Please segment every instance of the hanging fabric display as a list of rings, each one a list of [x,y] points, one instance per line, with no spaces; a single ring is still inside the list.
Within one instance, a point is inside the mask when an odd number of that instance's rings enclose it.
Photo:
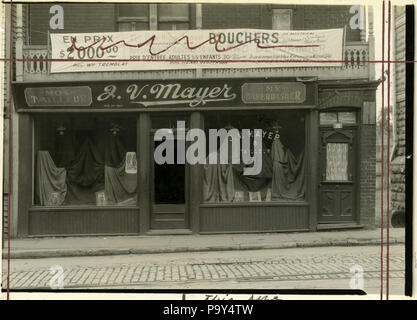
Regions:
[[[119,168],[121,163],[124,163],[126,152],[117,135],[108,134],[95,145],[88,135],[81,146],[76,158],[67,169],[68,173],[67,183],[68,187],[68,193],[66,201],[67,204],[73,204],[106,205],[112,201],[105,192],[105,167],[114,168]]]
[[[219,186],[219,200],[222,202],[229,202],[233,201],[235,194],[234,173],[232,164],[218,164],[217,166],[217,170]]]
[[[297,200],[304,197],[305,191],[305,187],[304,156],[304,152],[302,152],[298,160],[289,149],[285,149],[280,140],[276,138],[272,144],[271,153],[273,164],[272,193],[272,200],[283,199]]]
[[[104,137],[100,137],[99,143],[97,145],[98,150],[102,156],[104,164],[108,166],[114,167],[118,167],[124,160],[126,153],[126,151],[120,140],[118,135],[111,133],[107,133]]]
[[[219,151],[217,151],[218,164],[208,164],[204,166],[203,176],[204,188],[204,201],[209,202],[240,202],[245,201],[254,202],[267,201],[298,200],[304,198],[305,194],[305,177],[304,150],[296,157],[291,150],[287,148],[282,144],[278,130],[274,126],[264,136],[262,144],[262,167],[260,173],[256,175],[243,175],[244,166],[241,159],[239,164],[231,164],[232,142],[228,141],[229,160],[227,164],[220,164],[220,158]]]
[[[115,167],[105,166],[105,193],[107,204],[118,204],[123,203],[125,206],[127,201],[132,204],[136,204],[136,198],[135,200],[137,185],[137,174],[126,173],[126,161],[123,161],[119,167]]]
[[[243,171],[242,165],[238,164],[232,164],[232,162],[240,162],[240,158],[236,159],[232,158],[240,155],[235,155],[232,148],[233,144],[230,139],[225,139],[216,154],[217,160],[217,164],[209,164],[204,166],[204,175],[203,179],[204,187],[204,197],[207,202],[233,202],[236,194],[236,185],[235,181],[239,173]],[[223,144],[228,144],[228,163],[224,164],[220,163],[220,152]],[[234,129],[232,127],[225,128],[228,130]],[[239,202],[241,197],[238,194]],[[207,164],[209,159],[207,158]]]
[[[81,146],[75,161],[71,166],[67,168],[68,172],[68,177],[69,181],[83,187],[90,187],[98,183],[103,180],[104,176],[103,169],[103,157],[97,149],[92,142],[90,138],[87,138]]]
[[[62,205],[65,199],[67,193],[66,178],[66,172],[65,168],[57,168],[48,151],[38,151],[37,168],[37,196],[39,200],[40,205],[45,206],[55,206]]]
[[[208,164],[204,166],[203,182],[204,194],[204,200],[207,202],[230,202],[234,200],[235,196],[235,189],[236,191],[235,181],[237,177],[236,170],[232,164]],[[218,161],[220,160],[220,156],[218,156]]]
[[[219,189],[218,182],[217,165],[210,164],[206,164],[205,166],[204,164],[203,177],[204,202],[218,202],[219,200]],[[210,158],[210,154],[207,158],[206,163],[208,163],[208,159]]]
[[[239,179],[246,187],[250,192],[255,192],[260,190],[270,183],[273,173],[271,156],[267,149],[265,144],[263,144],[262,153],[262,167],[261,172],[257,175],[243,175],[243,169],[240,173],[238,177]]]
[[[76,157],[77,149],[77,144],[73,132],[65,132],[69,130],[64,131],[59,131],[56,142],[57,149],[54,159],[56,160],[56,164],[60,167],[66,167],[70,166]]]

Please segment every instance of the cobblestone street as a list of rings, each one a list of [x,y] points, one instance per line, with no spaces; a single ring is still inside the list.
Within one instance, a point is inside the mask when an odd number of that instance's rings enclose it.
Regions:
[[[376,283],[380,277],[380,250],[378,246],[369,246],[365,247],[344,247],[238,251],[220,252],[158,254],[113,256],[33,259],[15,259],[11,261],[10,288],[15,289],[27,289],[50,288],[50,282],[56,272],[51,272],[50,267],[59,265],[63,270],[64,288],[128,288],[133,289],[156,288],[246,288],[265,287],[260,284],[268,283],[269,288],[278,288],[277,284],[285,282],[287,288],[303,288],[315,283],[314,288],[321,288],[320,280],[326,289],[341,288],[348,289],[350,280],[353,275],[350,270],[355,264],[363,268],[364,283],[371,281]],[[390,246],[390,281],[400,292],[404,282],[404,245]],[[6,264],[3,262],[3,284],[5,279]]]

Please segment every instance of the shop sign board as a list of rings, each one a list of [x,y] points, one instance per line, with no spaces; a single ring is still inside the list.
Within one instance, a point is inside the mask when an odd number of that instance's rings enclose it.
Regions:
[[[274,82],[270,83],[247,83],[243,84],[242,89],[242,101],[246,103],[303,103],[306,99],[306,84],[299,82]]]
[[[67,86],[63,87],[29,87],[24,89],[24,94],[26,102],[29,107],[89,107],[92,103],[92,92],[90,86]]]
[[[206,80],[162,80],[140,81],[100,81],[92,83],[85,82],[54,84],[42,83],[32,84],[14,83],[14,92],[17,109],[75,109],[79,108],[86,109],[166,109],[192,109],[229,108],[265,106],[290,107],[314,107],[317,103],[317,82],[299,82],[292,79],[269,81],[253,80],[249,82],[245,79],[210,79]]]

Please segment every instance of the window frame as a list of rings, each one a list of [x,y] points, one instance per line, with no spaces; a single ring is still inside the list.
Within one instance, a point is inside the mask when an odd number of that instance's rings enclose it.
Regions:
[[[40,134],[41,135],[38,124],[48,118],[58,118],[63,116],[59,113],[51,112],[47,112],[32,117],[32,129],[31,127],[32,135],[32,152],[31,156],[32,168],[31,186],[32,190],[31,197],[30,210],[47,211],[57,211],[62,212],[74,210],[113,210],[117,207],[117,210],[140,209],[139,192],[138,188],[136,191],[136,203],[127,205],[113,204],[100,205],[94,204],[69,204],[53,206],[41,205],[37,203],[36,190],[36,179],[37,153],[39,145]],[[137,159],[137,175],[139,175],[138,138],[139,125],[137,119],[135,120],[136,144],[135,142],[136,148],[135,150]],[[94,113],[78,114],[73,114],[74,118],[94,116],[95,115],[99,115],[99,113],[93,112]],[[129,118],[129,113],[114,113],[122,118]]]
[[[360,117],[361,115],[357,109],[347,108],[331,108],[327,109],[319,110],[318,122],[320,127],[333,127],[334,125],[333,123],[329,124],[322,124],[320,120],[320,118],[321,114],[326,113],[336,113],[337,115],[337,124],[342,124],[343,127],[359,127],[360,123],[361,123],[361,119]],[[343,113],[344,112],[351,112],[355,114],[356,122],[354,123],[344,123],[339,122],[339,113]]]
[[[279,30],[283,31],[290,30],[294,30],[294,8],[273,8],[272,11],[272,30]],[[279,11],[290,11],[290,28],[288,29],[277,29],[275,25],[274,27],[274,23],[276,15]]]
[[[157,6],[156,14],[157,16],[157,23],[162,22],[186,22],[190,23],[190,20],[191,10],[190,4],[187,4],[188,10],[188,17],[160,17],[159,14],[159,10],[160,5],[166,4],[164,3],[158,3]]]
[[[306,179],[305,192],[304,197],[296,200],[286,199],[282,199],[266,201],[259,201],[215,202],[206,202],[204,199],[204,188],[202,185],[200,192],[200,201],[199,208],[217,208],[260,207],[306,207],[310,206],[312,200],[312,196],[310,189],[310,183],[311,183],[308,171],[309,164],[306,161],[305,165],[306,167],[304,177]],[[286,112],[290,112],[297,111],[303,114],[304,119],[303,123],[304,137],[304,159],[308,159],[310,154],[315,154],[307,143],[310,139],[311,126],[312,122],[310,121],[311,117],[311,110],[307,109],[289,109],[285,108],[281,109],[265,109],[261,108],[258,110],[228,110],[227,113],[231,112],[241,116],[255,115],[260,112],[269,112],[278,113],[283,111]],[[209,114],[216,111],[206,111],[204,114],[204,126],[203,124],[204,132],[207,128],[207,118]],[[201,178],[201,184],[203,184],[203,178]],[[201,170],[201,176],[203,175],[203,171]]]
[[[165,3],[148,3],[148,16],[144,17],[120,17],[120,6],[123,4],[116,4],[116,28],[119,32],[119,27],[121,23],[131,23],[133,27],[135,23],[148,23],[148,30],[153,30],[153,24],[156,30],[162,30],[159,27],[159,23],[170,23],[174,24],[181,23],[188,23],[190,30],[191,24],[191,11],[192,7],[191,4],[187,4],[188,10],[188,17],[159,17],[159,5],[163,5]],[[135,31],[134,29],[129,31]],[[171,30],[176,30],[175,28]]]
[[[132,26],[133,26],[137,23],[147,23],[148,25],[148,31],[150,28],[150,17],[151,15],[150,4],[146,4],[148,5],[148,12],[149,12],[147,16],[139,17],[133,17],[135,16],[129,17],[121,17],[120,14],[120,6],[124,4],[117,4],[116,7],[116,27],[117,31],[119,31],[121,22],[122,23],[131,23],[131,29],[133,29]],[[134,30],[129,30],[132,31],[136,31]]]

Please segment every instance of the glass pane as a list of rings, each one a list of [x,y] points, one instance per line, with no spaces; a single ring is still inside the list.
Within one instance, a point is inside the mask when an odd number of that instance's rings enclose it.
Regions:
[[[189,23],[185,23],[167,22],[159,22],[158,27],[159,30],[188,30],[189,28]]]
[[[213,203],[230,202],[269,202],[304,201],[306,188],[305,171],[306,159],[304,158],[305,142],[305,113],[298,111],[270,111],[254,113],[253,112],[238,112],[222,113],[208,112],[205,118],[206,147],[206,160],[203,169],[203,181],[204,201]],[[247,165],[243,161],[244,157],[252,157],[259,170],[250,174],[245,175],[245,167],[254,167],[254,161]],[[214,163],[211,159],[220,159],[222,155],[227,154],[227,161]],[[263,133],[255,137],[255,129],[261,129]],[[224,129],[223,138],[219,138],[220,129]],[[259,142],[258,146],[262,146],[262,150],[255,148],[255,142]],[[233,150],[236,144],[238,153]],[[245,151],[243,146],[249,146]],[[249,136],[245,133],[249,130]]]
[[[120,4],[119,7],[119,17],[140,17],[145,18],[149,17],[149,5],[147,4]]]
[[[35,160],[36,171],[35,180],[35,204],[42,206],[72,206],[79,205],[102,206],[116,205],[121,206],[131,206],[137,204],[137,193],[136,120],[125,117],[92,116],[76,117],[45,116],[37,119],[36,126],[35,143],[36,147]]]
[[[158,18],[183,18],[188,20],[189,18],[189,5],[187,4],[159,4],[158,7]]]
[[[126,31],[130,31],[145,30],[149,30],[149,23],[145,22],[119,22],[118,24],[119,26],[119,30],[117,30],[121,32]]]
[[[320,124],[323,125],[327,125],[337,123],[337,113],[325,112],[321,113],[320,114]]]
[[[155,204],[185,204],[185,164],[178,163],[177,158],[177,140],[172,140],[172,145],[174,148],[174,164],[159,164],[154,161],[154,200]],[[155,150],[160,144],[164,143],[164,141],[155,141],[154,146]]]
[[[354,112],[339,112],[338,114],[339,118],[339,122],[341,123],[348,124],[356,124],[356,113]]]
[[[128,31],[132,31],[133,29],[132,23],[130,22],[126,22],[122,23],[119,23],[118,26],[118,30],[121,32]]]
[[[273,12],[273,29],[276,30],[291,30],[292,28],[292,10],[290,9],[274,9]]]
[[[348,143],[327,143],[327,154],[326,177],[326,181],[348,181]]]

